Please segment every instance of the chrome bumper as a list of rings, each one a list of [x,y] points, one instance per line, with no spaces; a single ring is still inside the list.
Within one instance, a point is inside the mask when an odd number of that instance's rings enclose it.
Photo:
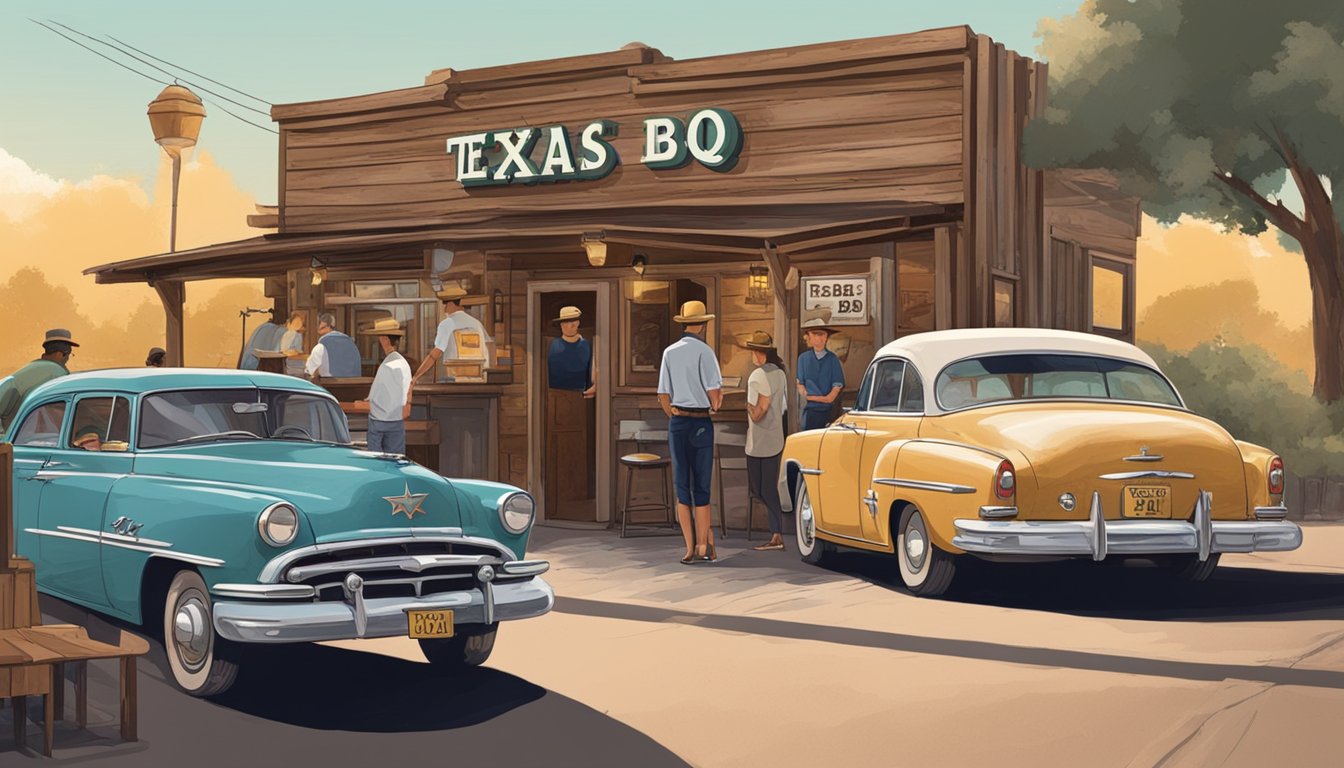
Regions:
[[[545,580],[538,576],[525,581],[487,584],[486,588],[436,594],[420,598],[395,598],[363,599],[361,595],[344,602],[333,601],[298,603],[220,601],[214,604],[214,626],[220,636],[231,641],[254,643],[309,642],[408,635],[407,610],[454,610],[454,626],[530,618],[546,614],[554,605],[554,591]]]
[[[1233,552],[1286,551],[1297,549],[1302,543],[1302,529],[1294,523],[1284,520],[1215,521],[1211,519],[1211,493],[1201,490],[1191,521],[1130,519],[1106,520],[1102,511],[1099,493],[1094,493],[1088,521],[1032,521],[956,519],[954,523],[957,533],[952,540],[952,545],[966,552],[1015,555],[1084,555],[1100,562],[1109,554],[1136,555],[1194,553],[1202,562],[1214,553]]]

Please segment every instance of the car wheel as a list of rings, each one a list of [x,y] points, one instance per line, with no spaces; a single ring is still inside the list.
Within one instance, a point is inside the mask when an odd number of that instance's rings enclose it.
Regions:
[[[816,565],[821,564],[831,551],[831,544],[816,537],[816,513],[811,503],[804,478],[800,475],[798,479],[795,503],[795,527],[798,550],[804,562]]]
[[[449,638],[422,638],[417,641],[425,657],[433,666],[451,670],[478,666],[486,661],[491,654],[497,633],[498,624],[493,624],[480,631],[459,633]]]
[[[912,505],[906,505],[900,515],[896,547],[899,571],[904,585],[915,595],[927,597],[942,595],[949,587],[955,574],[956,566],[952,555],[938,548],[929,537],[925,520],[921,512]]]
[[[194,696],[202,697],[220,694],[232,686],[236,679],[238,670],[236,645],[218,637],[214,630],[212,604],[208,590],[200,575],[194,571],[186,570],[177,573],[171,581],[164,603],[163,640],[166,655],[175,683],[184,691]]]
[[[1190,583],[1199,583],[1207,581],[1211,576],[1219,564],[1221,553],[1211,553],[1207,559],[1201,562],[1195,554],[1188,554],[1171,556],[1160,563],[1174,580]]]

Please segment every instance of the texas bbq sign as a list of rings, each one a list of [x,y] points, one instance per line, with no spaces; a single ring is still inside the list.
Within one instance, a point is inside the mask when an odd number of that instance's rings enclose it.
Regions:
[[[609,140],[619,134],[620,125],[610,120],[594,120],[577,133],[578,149],[565,125],[507,128],[449,138],[446,143],[448,153],[456,157],[456,179],[465,187],[524,184],[601,179],[610,174],[620,162],[619,154]],[[686,119],[665,115],[647,117],[643,121],[644,143],[640,162],[650,169],[668,169],[682,167],[693,159],[710,170],[725,172],[734,168],[742,146],[742,132],[739,122],[731,112],[717,108],[704,108],[694,112]],[[544,135],[546,148],[538,154],[536,150]]]

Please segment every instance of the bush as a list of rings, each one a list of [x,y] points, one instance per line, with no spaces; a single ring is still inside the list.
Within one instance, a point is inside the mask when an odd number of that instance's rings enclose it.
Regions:
[[[1235,346],[1205,343],[1186,353],[1174,352],[1156,344],[1144,347],[1176,386],[1191,410],[1216,422],[1239,439],[1264,446],[1282,455],[1289,471],[1297,475],[1344,474],[1344,401],[1326,406],[1311,397],[1309,385],[1301,371],[1287,372],[1276,359],[1259,346]]]

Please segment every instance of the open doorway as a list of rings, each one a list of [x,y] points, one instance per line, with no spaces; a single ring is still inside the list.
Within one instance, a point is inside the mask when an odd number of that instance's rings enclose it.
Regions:
[[[595,396],[596,375],[593,363],[598,359],[604,339],[598,338],[597,291],[566,291],[539,292],[538,312],[534,320],[541,357],[537,372],[541,383],[539,402],[541,413],[543,460],[541,478],[547,519],[593,522],[598,521],[597,498],[597,400]],[[565,327],[578,334],[564,338]],[[577,329],[571,325],[577,319]]]

